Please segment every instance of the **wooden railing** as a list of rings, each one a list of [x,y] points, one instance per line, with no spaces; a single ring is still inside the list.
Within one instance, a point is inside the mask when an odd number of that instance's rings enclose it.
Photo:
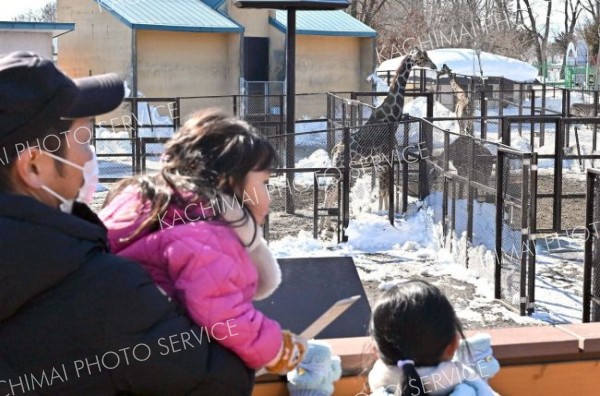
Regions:
[[[587,323],[570,325],[497,329],[484,331],[491,334],[494,354],[501,364],[501,371],[490,380],[491,387],[503,396],[520,395],[594,395],[600,393],[600,327],[600,323]],[[367,337],[355,338],[325,340],[332,346],[333,353],[341,356],[343,371],[343,378],[335,384],[335,396],[357,396],[369,395],[365,386],[365,368],[369,361],[369,354],[372,349],[371,340]],[[279,396],[288,395],[284,377],[260,377],[257,382],[252,396]],[[467,332],[467,336],[473,332]]]

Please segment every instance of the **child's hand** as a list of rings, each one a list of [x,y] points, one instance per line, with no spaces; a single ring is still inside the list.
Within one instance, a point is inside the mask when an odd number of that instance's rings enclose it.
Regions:
[[[341,377],[341,364],[339,356],[331,356],[331,349],[327,343],[311,340],[308,344],[308,350],[305,357],[297,368],[288,374],[288,387],[291,396],[301,395],[322,396],[329,396],[333,393],[334,389],[333,383]]]
[[[267,373],[284,375],[297,367],[303,359],[307,349],[307,342],[302,338],[294,334],[287,330],[282,330],[283,339],[282,348],[279,357],[276,362],[266,367]]]

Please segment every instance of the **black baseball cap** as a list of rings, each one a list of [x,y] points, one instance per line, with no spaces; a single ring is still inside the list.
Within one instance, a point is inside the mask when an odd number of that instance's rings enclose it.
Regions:
[[[124,83],[115,73],[75,79],[71,79],[56,67],[53,62],[35,53],[20,51],[0,55],[0,142],[31,138],[31,131],[38,131],[42,136],[48,128],[59,125],[64,125],[65,120],[90,117],[107,113],[118,107],[124,98]],[[24,133],[29,136],[18,136]]]

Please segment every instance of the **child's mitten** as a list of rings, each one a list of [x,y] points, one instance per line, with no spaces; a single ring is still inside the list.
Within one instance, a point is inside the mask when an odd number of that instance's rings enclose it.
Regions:
[[[491,346],[491,338],[489,334],[479,333],[461,341],[453,359],[459,361],[476,371],[481,378],[487,381],[499,371],[500,367],[499,362],[494,358]]]
[[[268,373],[284,375],[297,367],[304,357],[307,349],[307,342],[301,337],[286,330],[282,330],[283,339],[283,343],[280,355],[276,362],[266,367],[265,368]]]
[[[334,388],[333,383],[341,377],[341,362],[339,356],[331,356],[331,349],[327,343],[313,340],[308,343],[308,350],[304,359],[296,369],[288,373],[288,387],[291,396],[329,396],[333,394]]]

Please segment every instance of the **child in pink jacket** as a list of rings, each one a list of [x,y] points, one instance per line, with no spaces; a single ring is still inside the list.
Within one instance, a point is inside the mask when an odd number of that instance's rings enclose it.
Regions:
[[[254,308],[252,300],[267,298],[281,282],[281,271],[262,238],[261,227],[268,213],[270,200],[267,185],[276,155],[269,141],[257,133],[246,123],[213,108],[193,115],[166,145],[160,173],[154,176],[140,176],[120,181],[110,193],[100,216],[107,227],[112,250],[116,254],[139,262],[167,294],[181,302],[195,322],[207,329],[210,336],[237,354],[248,367],[255,369],[266,367],[267,371],[281,374],[292,370],[301,360],[306,348],[305,341],[287,331],[282,331],[278,323]]]

